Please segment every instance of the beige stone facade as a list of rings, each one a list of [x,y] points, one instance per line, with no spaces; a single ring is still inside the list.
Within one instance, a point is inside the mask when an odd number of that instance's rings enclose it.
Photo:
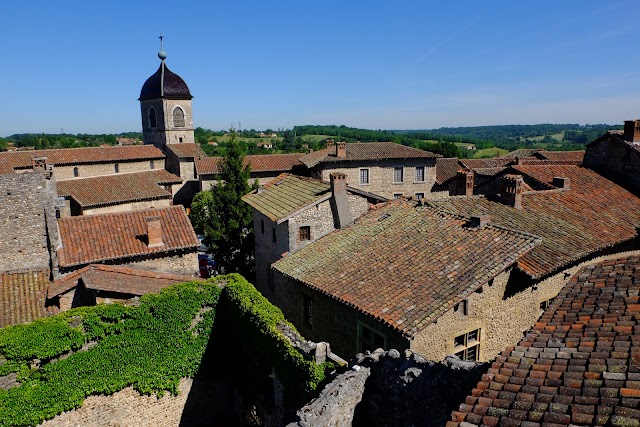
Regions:
[[[117,173],[124,173],[141,172],[158,169],[165,169],[165,159],[152,159],[154,160],[134,161],[127,161],[103,163],[83,164],[64,166],[55,166],[53,170],[53,175],[56,180],[67,180],[77,178],[84,178],[98,176],[111,175]],[[73,170],[77,169],[77,176]],[[116,164],[118,171],[116,173]]]
[[[141,114],[145,144],[152,144],[159,148],[167,144],[188,143],[195,143],[191,100],[152,99],[152,100],[141,101]],[[182,108],[185,118],[185,126],[181,127],[174,126],[172,118],[172,113],[175,108]],[[149,119],[149,112],[152,107],[156,113],[156,126],[152,128]]]
[[[171,199],[158,199],[156,200],[152,200],[119,204],[107,206],[91,208],[82,210],[82,215],[89,215],[109,213],[129,211],[141,209],[158,208],[168,207],[172,205]]]
[[[170,256],[146,259],[122,264],[135,268],[145,270],[162,272],[193,276],[195,276],[199,269],[197,252],[195,251],[182,253]]]
[[[414,159],[400,159],[383,161],[336,163],[334,168],[332,164],[324,164],[321,169],[315,172],[316,177],[328,182],[331,173],[337,172],[344,173],[347,177],[347,185],[351,187],[392,199],[399,196],[412,197],[424,197],[429,198],[436,179],[435,159],[425,158],[416,158]],[[362,170],[368,171],[368,183],[361,181]],[[416,172],[416,168],[423,168],[423,180],[416,180],[416,176],[421,174]],[[395,168],[402,168],[402,180],[398,179],[397,172],[394,173]]]

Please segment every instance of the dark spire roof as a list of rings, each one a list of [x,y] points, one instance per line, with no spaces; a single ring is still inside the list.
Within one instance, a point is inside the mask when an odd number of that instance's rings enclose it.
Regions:
[[[163,98],[168,99],[184,99],[188,100],[192,99],[192,95],[191,95],[188,87],[182,78],[176,74],[170,71],[163,61],[163,62],[155,73],[147,79],[142,88],[139,99],[141,101],[151,99]],[[164,94],[162,94],[161,88],[162,72],[164,66]]]

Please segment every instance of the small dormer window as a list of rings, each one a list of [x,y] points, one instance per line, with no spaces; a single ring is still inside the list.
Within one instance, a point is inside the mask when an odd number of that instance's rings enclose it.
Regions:
[[[173,111],[172,118],[173,116],[173,123],[174,127],[185,127],[185,114],[181,107],[177,106]]]
[[[149,127],[152,128],[156,128],[157,126],[157,121],[156,112],[154,108],[152,106],[149,110]]]

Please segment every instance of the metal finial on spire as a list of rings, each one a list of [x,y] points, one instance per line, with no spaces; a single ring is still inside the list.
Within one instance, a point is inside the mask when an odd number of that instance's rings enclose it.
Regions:
[[[161,33],[159,37],[160,41],[161,49],[159,53],[158,52],[158,57],[163,61],[166,59],[167,55],[163,48],[163,39],[164,37],[162,33]]]

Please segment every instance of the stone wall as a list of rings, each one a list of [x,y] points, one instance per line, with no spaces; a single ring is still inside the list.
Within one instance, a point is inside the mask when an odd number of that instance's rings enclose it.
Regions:
[[[194,143],[195,139],[193,130],[192,103],[190,100],[172,100],[155,99],[149,100],[141,101],[141,112],[143,135],[145,144],[152,144],[161,149],[165,144],[180,143]],[[185,114],[185,128],[173,128],[172,115],[173,110],[176,106],[180,106]],[[157,122],[157,127],[153,129],[149,127],[148,114],[149,108],[153,106],[156,112]]]
[[[123,212],[141,209],[158,208],[168,207],[172,205],[172,199],[157,199],[153,200],[135,202],[91,208],[82,210],[82,215],[91,215],[118,212]]]
[[[398,194],[409,197],[421,193],[429,199],[436,177],[435,159],[405,159],[370,162],[350,162],[342,167],[340,163],[323,165],[319,178],[328,182],[331,173],[340,172],[346,175],[347,185],[357,189],[392,199]],[[403,166],[403,183],[394,183],[394,170],[395,166]],[[424,182],[415,182],[415,170],[416,166],[424,166]],[[369,169],[369,184],[360,184],[360,169]]]
[[[140,269],[144,270],[153,271],[195,276],[199,270],[197,253],[194,248],[194,252],[186,252],[170,256],[150,258],[138,260],[121,264]]]
[[[368,328],[385,337],[385,348],[409,349],[410,342],[399,333],[370,317],[342,303],[281,274],[277,270],[273,270],[274,288],[273,292],[263,293],[273,304],[281,308],[287,320],[294,324],[301,334],[311,340],[329,342],[333,351],[342,357],[349,358],[360,352],[359,339],[363,327]],[[311,302],[312,324],[308,325],[304,320],[304,298]]]
[[[633,189],[637,192],[640,188],[640,153],[631,147],[626,143],[621,141],[610,139],[588,147],[585,154],[584,165],[597,170],[624,187]]]
[[[58,236],[56,223],[54,202],[56,194],[54,181],[46,178],[45,174],[37,173],[14,174],[0,175],[0,242],[0,271],[17,271],[48,270],[51,263],[55,269],[55,250],[58,245]]]
[[[137,161],[128,161],[88,164],[84,164],[64,166],[54,166],[53,173],[56,180],[66,180],[78,178],[83,178],[115,174],[115,164],[118,163],[119,173],[121,174],[125,173],[140,172],[163,169],[165,165],[164,159],[153,159],[153,168],[151,168],[151,160]],[[73,172],[75,167],[78,167],[79,176],[75,177]]]
[[[289,230],[287,222],[281,224],[277,224],[266,216],[254,209],[253,210],[255,244],[256,287],[263,295],[267,296],[271,293],[270,276],[270,267],[272,263],[281,258],[283,254],[289,250]],[[273,230],[275,230],[276,242],[273,242]]]

